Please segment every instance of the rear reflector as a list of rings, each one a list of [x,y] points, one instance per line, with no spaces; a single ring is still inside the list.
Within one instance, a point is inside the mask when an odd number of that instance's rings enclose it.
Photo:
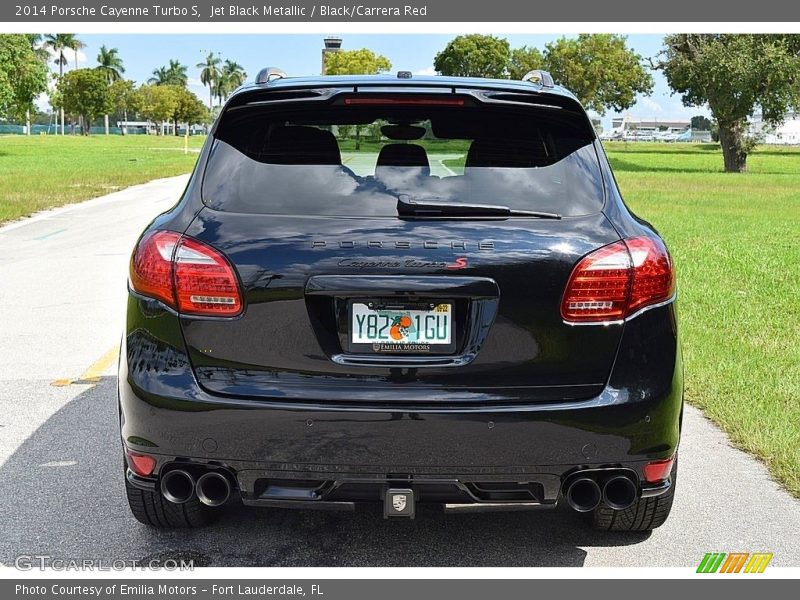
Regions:
[[[146,236],[141,240],[132,257],[130,272],[131,287],[140,294],[160,300],[183,314],[213,316],[235,316],[242,311],[242,300],[237,278],[231,265],[223,255],[209,246],[191,238],[169,231],[156,231]]]
[[[619,241],[594,251],[579,261],[570,277],[562,300],[561,311],[563,320],[573,323],[584,323],[616,321],[632,315],[642,308],[668,300],[674,295],[675,284],[673,265],[667,249],[659,239],[643,236]]]
[[[131,469],[136,475],[143,476],[148,476],[153,473],[156,463],[156,459],[150,455],[141,454],[128,450],[126,450],[129,465]]]
[[[656,483],[665,480],[670,474],[673,465],[674,457],[668,459],[650,462],[644,468],[644,479],[649,483]]]
[[[391,105],[396,106],[400,105],[421,106],[464,106],[464,99],[453,98],[405,97],[367,97],[363,98],[346,98],[344,101],[345,105]]]

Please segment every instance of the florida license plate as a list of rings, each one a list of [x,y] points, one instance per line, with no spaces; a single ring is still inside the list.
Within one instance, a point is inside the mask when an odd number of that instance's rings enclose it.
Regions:
[[[455,338],[453,312],[453,304],[449,302],[419,304],[404,306],[355,301],[351,303],[350,320],[350,342],[352,350],[382,353],[443,353],[452,352]]]

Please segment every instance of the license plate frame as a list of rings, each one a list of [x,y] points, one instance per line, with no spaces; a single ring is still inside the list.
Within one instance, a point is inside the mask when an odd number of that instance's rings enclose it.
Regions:
[[[352,299],[347,301],[347,319],[346,342],[350,353],[378,355],[395,355],[406,356],[423,355],[453,355],[456,350],[456,329],[455,302],[451,299],[441,299],[418,301],[401,302],[375,299]],[[424,343],[396,342],[390,339],[370,342],[357,341],[354,335],[355,305],[365,305],[369,311],[386,311],[392,313],[408,311],[423,311],[435,315],[435,311],[439,306],[444,305],[448,307],[449,324],[448,325],[449,339],[448,343]]]

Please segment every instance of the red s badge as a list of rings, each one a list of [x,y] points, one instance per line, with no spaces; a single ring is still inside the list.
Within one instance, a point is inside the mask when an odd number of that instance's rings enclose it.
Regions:
[[[466,268],[468,265],[468,257],[457,257],[453,263],[449,263],[446,267],[451,270],[462,269]]]

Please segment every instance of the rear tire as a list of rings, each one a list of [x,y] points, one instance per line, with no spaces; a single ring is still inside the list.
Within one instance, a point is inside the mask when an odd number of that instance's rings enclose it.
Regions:
[[[630,508],[622,510],[614,510],[602,504],[592,512],[592,525],[594,529],[610,531],[650,531],[664,524],[669,516],[674,499],[677,476],[677,454],[671,472],[671,485],[669,490],[662,495],[650,498],[638,498]]]
[[[139,522],[152,527],[162,529],[195,528],[203,527],[213,522],[219,516],[219,510],[204,505],[195,497],[183,504],[177,504],[167,501],[159,491],[149,491],[138,488],[129,482],[126,473],[125,478],[126,493],[130,509],[133,515]]]

